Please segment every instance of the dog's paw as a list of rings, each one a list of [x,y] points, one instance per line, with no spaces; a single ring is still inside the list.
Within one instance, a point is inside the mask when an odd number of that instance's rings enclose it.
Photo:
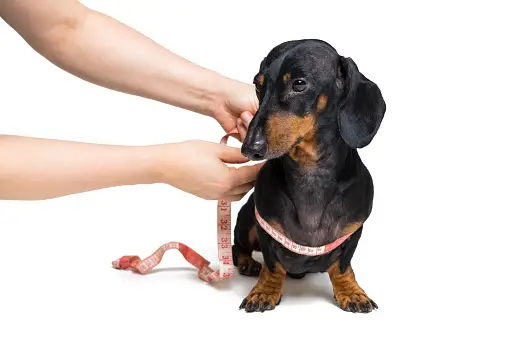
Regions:
[[[242,275],[249,276],[259,276],[261,269],[262,265],[258,262],[252,258],[250,258],[237,266],[240,274]]]
[[[234,245],[232,249],[234,265],[236,266],[240,274],[246,276],[259,276],[262,266],[260,263],[253,259],[252,255],[248,255],[243,253],[238,250],[237,246]]]
[[[244,299],[238,309],[245,309],[246,312],[263,312],[267,311],[274,310],[276,306],[280,303],[282,297],[280,293],[276,293],[252,292]]]
[[[280,264],[276,264],[275,270],[271,271],[264,265],[261,270],[260,275],[257,282],[248,295],[242,302],[238,309],[245,309],[246,312],[262,312],[275,309],[276,306],[280,303],[283,292],[283,286],[286,275],[286,273]]]
[[[357,313],[369,313],[374,310],[378,309],[378,305],[372,300],[364,293],[360,292],[349,292],[351,293],[344,292],[340,292],[335,294],[335,299],[339,307],[343,310],[348,312]]]

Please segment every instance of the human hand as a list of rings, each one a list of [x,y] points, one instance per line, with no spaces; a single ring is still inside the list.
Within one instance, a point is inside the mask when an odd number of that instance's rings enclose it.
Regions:
[[[227,166],[226,163],[238,164],[250,161],[240,153],[240,149],[222,144],[203,141],[186,141],[179,143],[151,146],[155,173],[157,182],[165,183],[199,197],[209,200],[215,200],[223,198],[233,201],[241,200],[252,188],[259,170],[263,164],[247,165],[238,168]]]
[[[214,111],[213,116],[227,133],[236,128],[239,130],[240,137],[239,141],[243,141],[245,137],[249,123],[258,109],[259,104],[254,85],[249,84],[237,81],[231,81],[229,85],[225,87],[226,89],[221,103]]]

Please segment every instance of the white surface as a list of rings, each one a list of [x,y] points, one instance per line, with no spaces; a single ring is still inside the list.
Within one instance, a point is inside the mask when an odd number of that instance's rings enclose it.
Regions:
[[[268,338],[283,335],[377,338],[414,338],[476,336],[495,338],[507,337],[507,225],[507,129],[508,125],[506,19],[502,5],[481,5],[399,2],[335,2],[336,6],[316,1],[300,5],[293,1],[245,2],[85,1],[90,6],[115,17],[189,59],[240,80],[251,82],[262,58],[274,45],[289,39],[312,37],[327,40],[343,54],[354,58],[363,73],[379,85],[387,103],[387,115],[377,136],[360,154],[373,175],[376,189],[373,213],[367,224],[352,264],[361,285],[379,305],[379,311],[366,315],[346,313],[334,306],[328,276],[319,274],[300,281],[289,280],[283,302],[274,311],[250,315],[236,309],[256,280],[237,276],[220,292],[202,283],[177,251],[167,253],[156,274],[141,276],[112,269],[109,262],[125,254],[149,255],[163,242],[174,240],[188,244],[216,264],[215,201],[204,201],[166,186],[116,188],[42,202],[0,202],[0,324],[0,338],[143,338],[212,333],[231,328],[228,337]],[[30,49],[6,24],[0,21],[0,133],[118,144],[146,144],[198,138],[218,142],[223,133],[217,122],[158,103],[98,88],[59,70]],[[233,205],[235,217],[241,203]]]

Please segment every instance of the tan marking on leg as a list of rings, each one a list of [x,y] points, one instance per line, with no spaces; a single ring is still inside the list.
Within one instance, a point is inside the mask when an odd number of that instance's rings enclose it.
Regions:
[[[331,283],[332,283],[334,296],[340,308],[345,311],[353,312],[368,313],[379,307],[370,299],[362,288],[358,285],[351,265],[348,266],[344,273],[340,272],[339,262],[335,262],[328,270]]]
[[[257,241],[258,243],[258,236],[257,231],[255,226],[253,225],[249,231],[248,234],[248,240],[252,247]]]
[[[286,272],[282,266],[278,263],[276,263],[274,272],[271,272],[264,264],[257,282],[248,295],[241,304],[240,308],[244,308],[249,312],[271,310],[275,308],[279,302],[283,294],[283,288],[286,277]]]

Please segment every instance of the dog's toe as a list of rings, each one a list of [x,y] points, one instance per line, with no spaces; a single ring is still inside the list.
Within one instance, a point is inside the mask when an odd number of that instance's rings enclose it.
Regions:
[[[258,312],[263,312],[267,311],[274,310],[277,305],[279,305],[281,298],[279,294],[252,293],[244,299],[238,309],[244,309],[247,313]]]
[[[340,293],[335,294],[335,298],[339,307],[343,310],[348,312],[357,313],[369,313],[378,308],[378,305],[365,294],[363,293]]]

